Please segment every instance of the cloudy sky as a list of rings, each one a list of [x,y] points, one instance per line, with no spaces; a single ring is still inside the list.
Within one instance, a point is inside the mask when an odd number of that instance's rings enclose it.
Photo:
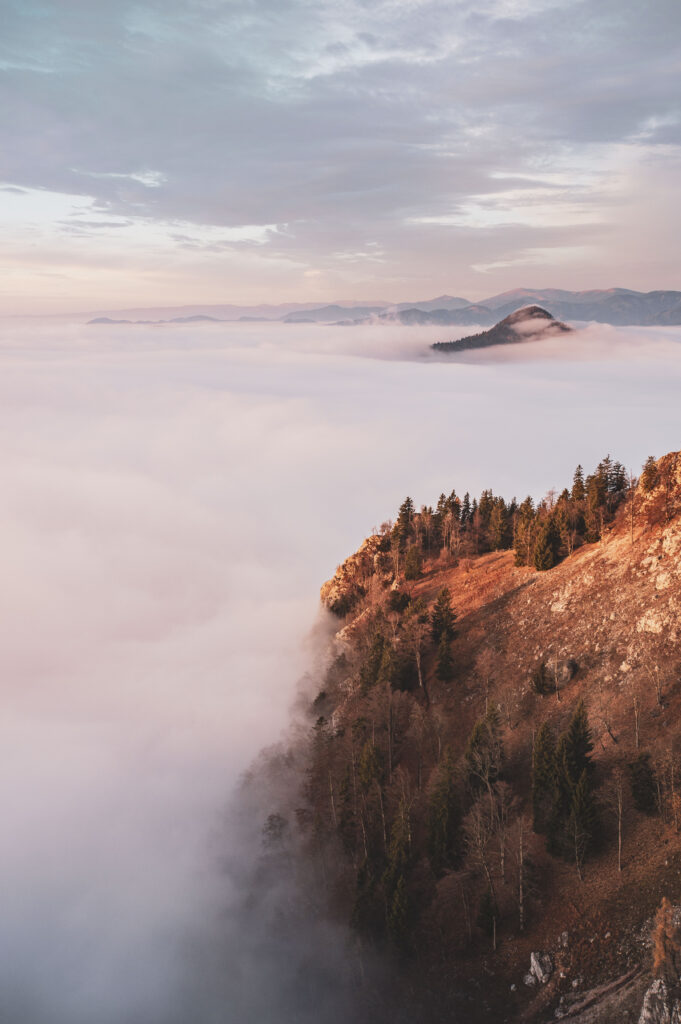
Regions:
[[[474,299],[515,286],[678,288],[681,154],[681,5],[675,0],[311,0],[0,0],[0,227],[0,313],[60,311],[160,303],[423,298],[446,291]]]

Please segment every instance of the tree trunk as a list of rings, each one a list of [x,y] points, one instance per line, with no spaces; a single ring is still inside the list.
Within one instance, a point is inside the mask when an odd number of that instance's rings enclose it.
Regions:
[[[518,880],[519,884],[518,888],[519,908],[519,928],[520,932],[524,932],[524,914],[525,910],[524,901],[524,847],[523,822],[521,817],[519,823],[519,844],[518,855],[519,869]]]

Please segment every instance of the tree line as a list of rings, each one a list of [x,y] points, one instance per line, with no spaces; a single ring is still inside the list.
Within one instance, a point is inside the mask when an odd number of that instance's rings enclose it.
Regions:
[[[424,505],[418,512],[411,497],[407,497],[400,506],[395,522],[383,526],[385,564],[411,581],[419,577],[423,561],[443,553],[456,557],[475,555],[496,550],[514,549],[516,564],[532,566],[541,572],[551,568],[583,544],[598,542],[618,515],[628,508],[633,521],[636,514],[635,495],[638,479],[608,454],[588,476],[581,465],[577,466],[570,485],[559,492],[552,489],[537,503],[530,495],[520,502],[515,497],[508,501],[486,488],[478,498],[467,492],[461,498],[453,489],[449,495],[442,493],[434,507]],[[660,485],[661,475],[654,457],[650,455],[643,468],[641,483],[644,491],[650,492]]]

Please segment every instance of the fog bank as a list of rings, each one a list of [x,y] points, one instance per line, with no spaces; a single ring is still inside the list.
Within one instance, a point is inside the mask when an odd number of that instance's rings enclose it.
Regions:
[[[578,460],[589,469],[608,452],[636,471],[647,455],[680,448],[681,329],[590,327],[580,334],[467,359],[434,359],[427,345],[453,335],[450,329],[259,324],[104,327],[10,320],[0,323],[0,424],[5,498],[0,515],[2,553],[0,665],[3,711],[0,721],[3,909],[0,925],[0,1016],[33,1024],[104,1024],[185,1020],[241,1022],[267,1017],[292,976],[274,941],[264,960],[275,1001],[262,1010],[259,940],[253,942],[253,962],[231,972],[221,970],[239,930],[230,875],[224,875],[234,828],[225,826],[225,808],[235,781],[262,745],[276,740],[287,721],[294,686],[312,656],[305,638],[317,615],[318,586],[375,525],[392,515],[408,492],[420,505],[451,489],[538,496],[569,481]],[[300,936],[307,949],[320,948],[319,936]],[[250,969],[254,1001],[244,1005]]]

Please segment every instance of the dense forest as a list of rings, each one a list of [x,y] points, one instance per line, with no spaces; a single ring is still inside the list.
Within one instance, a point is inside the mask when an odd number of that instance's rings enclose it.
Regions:
[[[644,622],[652,599],[641,593],[631,559],[649,557],[650,543],[665,543],[681,508],[677,458],[647,459],[639,480],[608,456],[587,476],[578,465],[570,486],[539,501],[502,499],[487,488],[477,499],[453,491],[417,512],[411,498],[338,569],[321,594],[338,623],[319,690],[311,704],[303,800],[296,817],[307,855],[323,865],[329,912],[349,925],[361,949],[379,949],[397,960],[408,977],[428,972],[433,991],[443,991],[465,966],[496,956],[496,970],[518,971],[523,941],[543,945],[557,907],[575,940],[552,955],[560,966],[558,990],[599,980],[606,968],[629,969],[641,956],[623,941],[605,955],[577,937],[603,910],[589,883],[614,892],[626,879],[628,844],[658,843],[661,830],[677,852],[681,815],[677,723],[667,719],[681,673],[668,637],[604,611],[589,590],[597,573],[581,556],[597,559],[599,586],[626,598],[610,562],[638,595],[627,603]],[[562,572],[561,587],[573,588],[573,608],[558,633],[542,619],[546,603],[534,584]],[[615,689],[607,658],[619,662],[628,690]],[[491,599],[479,589],[493,571],[500,582]],[[653,887],[638,910],[652,912],[661,892]],[[611,645],[591,643],[605,628]]]

